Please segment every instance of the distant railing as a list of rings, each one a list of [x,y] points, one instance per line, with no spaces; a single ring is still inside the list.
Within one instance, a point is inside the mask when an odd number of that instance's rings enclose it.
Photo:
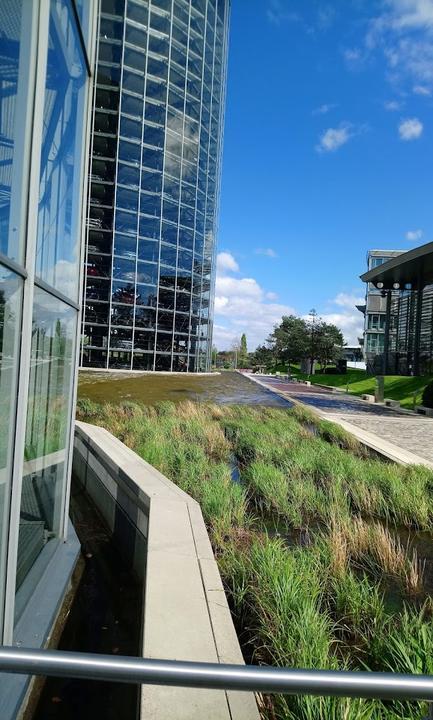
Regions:
[[[369,672],[291,669],[261,666],[229,665],[212,663],[161,660],[64,651],[27,649],[2,646],[0,650],[0,672],[6,672],[33,675],[54,676],[116,682],[259,692],[264,693],[302,694],[321,696],[338,696],[392,700],[419,700],[433,702],[433,676]],[[433,718],[433,704],[430,704],[429,718]]]

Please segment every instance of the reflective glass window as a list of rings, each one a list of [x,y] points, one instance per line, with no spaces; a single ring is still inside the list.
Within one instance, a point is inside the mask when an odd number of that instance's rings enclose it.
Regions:
[[[147,147],[143,148],[142,164],[146,167],[157,170],[161,170],[163,166],[163,153],[158,150]]]
[[[164,200],[163,205],[163,216],[164,220],[166,220],[177,223],[178,219],[178,211],[179,207],[178,203],[175,203],[168,200]]]
[[[130,95],[126,93],[122,93],[122,113],[129,115],[134,116],[141,119],[143,112],[143,102],[140,98]]]
[[[122,39],[123,33],[123,22],[120,20],[116,20],[111,18],[101,17],[100,24],[100,37],[106,39],[115,39],[119,40]]]
[[[145,107],[145,119],[155,123],[162,124],[162,126],[165,122],[165,105],[158,105],[147,100]]]
[[[159,293],[158,304],[159,309],[169,309],[173,310],[175,303],[175,295],[173,290],[164,287],[160,287]]]
[[[175,245],[177,244],[178,227],[177,224],[172,224],[162,221],[162,230],[161,239],[166,242]]]
[[[134,283],[115,280],[113,280],[112,287],[112,302],[115,303],[130,304],[134,304],[136,293]]]
[[[114,161],[104,159],[94,158],[92,161],[91,180],[114,181],[115,173],[115,165]]]
[[[97,83],[103,85],[108,85],[118,87],[120,80],[120,67],[116,66],[105,66],[99,63],[97,71]]]
[[[157,216],[159,218],[161,211],[161,199],[159,195],[155,195],[147,194],[142,192],[140,195],[140,212],[147,215]]]
[[[158,314],[158,330],[170,331],[171,332],[173,328],[174,315],[173,312],[169,311],[160,310]]]
[[[89,230],[88,235],[88,245],[87,245],[89,253],[105,253],[110,254],[112,247],[112,236],[111,232],[107,232],[99,230]]]
[[[157,332],[156,351],[163,351],[170,352],[172,349],[172,335],[173,334],[169,333]]]
[[[146,49],[147,39],[147,31],[142,27],[138,27],[127,23],[125,30],[125,41],[133,45],[135,45],[143,49]]]
[[[117,114],[113,113],[101,112],[95,112],[94,119],[94,128],[96,132],[100,132],[114,135],[117,134],[118,120]]]
[[[154,285],[147,285],[141,284],[137,286],[137,291],[136,304],[141,306],[156,307],[157,293],[157,287]]]
[[[156,284],[158,276],[158,269],[156,264],[144,262],[137,262],[137,283],[146,284]]]
[[[34,561],[46,544],[59,535],[61,524],[62,499],[64,495],[67,463],[66,451],[71,414],[72,392],[77,314],[75,310],[39,288],[35,288],[31,353],[31,362],[25,442],[25,449],[17,566],[17,588],[21,584]]]
[[[95,133],[93,137],[93,154],[96,156],[103,156],[109,158],[114,158],[116,154],[117,148],[117,141],[115,138],[105,137]]]
[[[117,189],[116,200],[116,206],[123,209],[136,210],[138,209],[138,195],[137,191],[127,189],[118,185]]]
[[[182,270],[192,271],[192,261],[193,257],[192,252],[182,249],[179,250],[178,264],[179,268],[184,269]]]
[[[116,223],[115,227],[116,231],[128,233],[132,234],[136,234],[137,230],[137,215],[134,213],[128,213],[120,210],[116,212]]]
[[[136,139],[141,140],[142,124],[139,120],[134,120],[130,118],[121,117],[120,128],[120,135],[127,138]]]
[[[119,92],[117,89],[97,88],[95,98],[95,108],[110,110],[117,110],[119,105]]]
[[[157,354],[155,362],[155,370],[162,371],[171,371],[171,354]]]
[[[190,270],[186,270],[178,268],[177,275],[177,290],[184,292],[191,292],[192,283],[191,272]],[[179,305],[178,306],[179,309],[185,309]]]
[[[92,277],[88,277],[87,281],[86,290],[86,299],[93,299],[103,301],[108,301],[109,297],[110,289],[110,280],[98,280]]]
[[[179,228],[179,245],[186,248],[191,249],[193,248],[194,238],[194,234],[192,230],[187,228]]]
[[[176,248],[170,245],[165,245],[163,242],[161,245],[160,258],[160,262],[165,265],[176,267],[176,261],[177,253]]]
[[[175,285],[176,277],[176,272],[175,267],[170,267],[160,266],[160,274],[159,283],[162,288],[169,288],[174,289]],[[172,309],[174,306],[174,296],[173,298],[173,302]]]
[[[8,501],[10,490],[10,478],[12,470],[13,432],[15,424],[15,405],[19,357],[21,317],[22,287],[22,280],[16,275],[0,265],[0,415],[0,629],[2,625],[3,603],[6,552],[8,511]]]
[[[175,323],[174,328],[176,332],[183,333],[188,333],[189,329],[189,315],[176,312],[175,319]],[[190,300],[189,296],[186,295],[182,297],[179,293],[177,296],[176,305],[177,311],[180,308],[189,311]]]
[[[105,62],[119,64],[121,59],[121,45],[115,45],[107,41],[100,40],[99,44],[98,53],[98,60]]]
[[[115,257],[113,261],[113,278],[116,278],[116,280],[128,280],[128,282],[135,282],[135,262],[130,260],[123,259]]]
[[[110,348],[118,348],[130,350],[132,349],[132,330],[128,329],[120,328],[116,328],[111,330],[110,335]]]
[[[148,48],[150,52],[160,55],[168,59],[168,55],[169,45],[168,38],[150,33],[148,41]]]
[[[125,0],[102,0],[101,5],[101,12],[116,15],[122,15],[124,11]]]
[[[150,238],[159,238],[160,230],[160,224],[159,219],[151,218],[140,216],[139,225],[139,232],[140,236]]]
[[[184,49],[180,48],[179,50],[176,46],[174,42],[171,51],[171,60],[177,63],[182,69],[186,69],[186,54]]]
[[[128,0],[127,15],[130,19],[138,23],[142,24],[147,25],[148,19],[148,9],[146,5],[136,3],[132,0]]]
[[[113,211],[102,207],[91,205],[89,211],[89,215],[88,224],[89,228],[96,229],[103,229],[110,230],[112,229]]]
[[[168,35],[170,31],[170,20],[169,16],[157,14],[156,12],[151,11],[150,16],[150,27],[160,33]]]
[[[84,136],[79,125],[84,110],[87,73],[74,16],[69,3],[52,1],[51,6],[49,32],[49,46],[44,111],[44,131],[41,156],[36,272],[38,276],[75,300],[78,300],[78,277],[76,266],[80,251],[81,229],[81,218],[77,210],[81,201],[81,153],[83,148]]]
[[[149,351],[153,351],[155,342],[155,333],[148,331],[136,330],[134,336],[134,349],[137,348]]]
[[[164,144],[165,136],[165,132],[163,128],[150,125],[144,123],[143,134],[143,142],[149,145],[152,145],[159,148],[163,148]]]
[[[146,85],[146,96],[154,100],[165,102],[167,89],[167,85],[165,83],[159,82],[150,78],[147,78]]]
[[[153,352],[147,352],[149,353],[144,352],[140,353],[134,352],[133,355],[133,370],[139,370],[148,371],[153,370]]]
[[[140,307],[136,307],[135,312],[135,323],[136,327],[145,328],[154,328],[156,321],[156,311],[148,308]]]
[[[133,325],[134,313],[134,309],[132,306],[119,304],[119,305],[113,303],[111,309],[111,325],[117,325],[124,326],[128,327]]]
[[[124,65],[141,72],[144,73],[145,67],[145,55],[137,50],[132,48],[128,46],[125,46],[124,51]]]
[[[167,79],[168,69],[168,64],[166,60],[158,58],[152,56],[148,56],[147,63],[147,73],[155,76],[161,79]]]
[[[85,306],[83,310],[84,316],[84,322],[88,323],[92,323],[104,325],[108,324],[109,305],[107,303],[103,303],[88,301]]]
[[[136,241],[135,237],[122,234],[116,232],[114,240],[114,254],[118,256],[135,260],[136,252]]]
[[[180,196],[180,186],[178,178],[173,178],[166,176],[164,183],[164,197],[171,200],[178,201]]]
[[[140,180],[140,171],[138,167],[129,165],[119,162],[117,172],[117,182],[120,184],[132,187],[138,187]]]
[[[144,170],[143,168],[141,176],[141,189],[147,191],[152,192],[161,193],[162,187],[162,174],[159,172],[153,172],[149,170]]]
[[[123,73],[122,84],[122,88],[124,89],[142,96],[144,95],[144,78],[143,73],[135,73],[125,68],[124,67]]]
[[[152,262],[157,262],[159,253],[159,246],[158,242],[150,240],[142,240],[140,239],[138,243],[138,257],[140,260],[144,260]]]
[[[101,255],[93,254],[89,253],[87,258],[86,265],[86,273],[88,277],[94,277],[109,278],[111,271],[111,258],[106,255]]]
[[[113,206],[114,192],[114,186],[109,184],[92,182],[91,185],[90,197],[90,201],[94,204],[99,204],[109,206]]]
[[[139,144],[137,144],[123,140],[119,141],[119,151],[118,155],[120,160],[123,160],[131,162],[135,162],[139,165],[141,158],[141,148]]]

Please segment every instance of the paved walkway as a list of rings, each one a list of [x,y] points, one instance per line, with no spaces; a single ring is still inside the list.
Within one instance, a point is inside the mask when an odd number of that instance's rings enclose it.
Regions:
[[[350,430],[361,439],[365,431],[365,439],[369,439],[367,433],[376,439],[376,445],[379,449],[382,445],[388,450],[388,454],[392,455],[392,447],[402,451],[401,460],[406,456],[408,462],[426,461],[433,464],[433,419],[402,411],[395,411],[385,407],[370,404],[356,397],[314,386],[305,386],[299,383],[292,383],[269,376],[250,376],[253,380],[290,398],[311,406],[325,418],[335,421]],[[407,452],[417,456],[410,458]],[[398,453],[393,453],[397,459]]]

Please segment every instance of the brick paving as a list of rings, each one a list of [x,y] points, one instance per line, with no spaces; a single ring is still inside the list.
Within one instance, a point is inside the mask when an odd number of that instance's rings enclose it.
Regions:
[[[267,386],[284,393],[296,400],[316,408],[329,419],[344,420],[389,442],[404,450],[411,452],[433,463],[433,419],[420,416],[406,412],[395,411],[385,407],[370,404],[354,396],[350,396],[330,390],[288,382],[262,376],[257,380]]]

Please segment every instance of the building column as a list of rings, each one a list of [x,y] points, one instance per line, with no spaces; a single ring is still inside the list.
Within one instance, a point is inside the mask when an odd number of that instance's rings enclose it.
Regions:
[[[389,351],[390,329],[391,307],[391,290],[386,290],[386,317],[385,324],[384,347],[383,375],[388,374],[389,360]]]
[[[413,374],[417,377],[420,373],[420,348],[421,326],[422,315],[423,293],[422,283],[419,283],[416,293],[416,306],[415,329],[414,343],[413,366]]]

